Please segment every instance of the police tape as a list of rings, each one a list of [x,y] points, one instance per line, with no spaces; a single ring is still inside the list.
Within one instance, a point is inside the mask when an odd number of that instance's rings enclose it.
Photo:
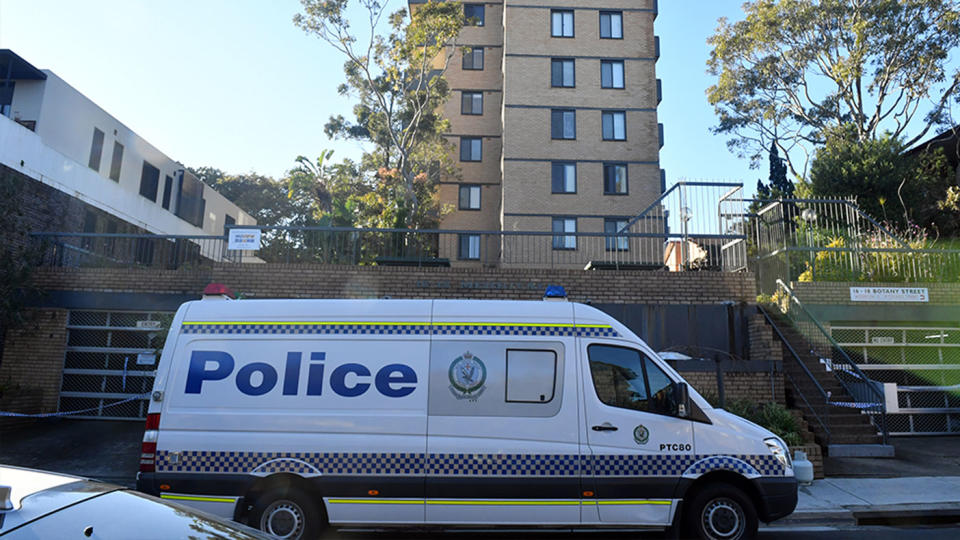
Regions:
[[[851,402],[840,402],[828,401],[827,404],[830,405],[840,407],[862,409],[866,409],[873,408],[882,406],[878,403]]]
[[[127,399],[104,405],[81,410],[49,413],[30,414],[0,411],[0,417],[36,418],[60,417],[84,413],[86,412],[97,411],[138,400],[149,399],[150,393],[139,395]]]

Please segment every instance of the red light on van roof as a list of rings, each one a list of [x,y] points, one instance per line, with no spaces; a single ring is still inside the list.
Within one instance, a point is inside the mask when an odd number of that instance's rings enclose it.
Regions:
[[[216,283],[211,283],[204,288],[203,294],[204,296],[211,295],[224,295],[230,298],[235,298],[235,296],[231,290],[224,285]]]

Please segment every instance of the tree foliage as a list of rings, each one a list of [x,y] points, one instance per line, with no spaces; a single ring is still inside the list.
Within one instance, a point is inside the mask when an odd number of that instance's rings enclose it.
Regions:
[[[848,124],[825,132],[825,143],[816,153],[810,171],[809,191],[815,197],[840,197],[857,196],[859,205],[865,212],[901,226],[916,224],[926,227],[933,226],[945,233],[956,230],[956,226],[945,220],[946,214],[938,211],[936,202],[945,197],[952,177],[951,169],[942,150],[920,153],[916,155],[903,155],[904,143],[888,132],[875,140],[859,141],[855,126]]]
[[[361,164],[369,180],[384,186],[368,186],[373,190],[364,194],[376,193],[396,197],[391,203],[407,227],[423,227],[437,218],[420,207],[437,208],[430,200],[435,194],[429,188],[436,185],[436,178],[426,178],[445,170],[452,171],[449,144],[442,135],[448,131],[448,122],[440,115],[440,108],[449,96],[449,89],[443,76],[456,49],[455,43],[463,24],[463,10],[460,3],[432,1],[417,6],[410,15],[404,8],[387,15],[386,8],[389,1],[364,0],[301,0],[303,11],[294,17],[294,23],[305,31],[322,39],[347,58],[344,67],[346,82],[339,87],[340,94],[357,98],[352,121],[339,115],[332,117],[325,127],[327,135],[373,143],[374,151],[365,156]],[[361,40],[346,13],[348,8],[355,5],[362,7],[366,15],[362,32],[369,32],[369,39]]]
[[[875,141],[888,131],[892,141],[912,136],[902,144],[909,147],[924,137],[930,128],[949,124],[951,111],[956,104],[960,72],[948,69],[949,54],[960,44],[960,14],[957,0],[755,0],[744,3],[745,19],[733,23],[722,17],[714,35],[707,40],[712,49],[707,70],[718,79],[706,92],[720,120],[714,132],[729,135],[728,146],[755,166],[771,143],[777,145],[794,177],[805,179],[814,148],[824,141],[827,130],[846,124],[857,142]]]

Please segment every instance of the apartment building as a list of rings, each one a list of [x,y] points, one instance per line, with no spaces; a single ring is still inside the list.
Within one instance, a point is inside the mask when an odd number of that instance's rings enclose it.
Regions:
[[[444,217],[442,228],[462,230],[546,231],[569,234],[543,237],[553,250],[583,251],[572,232],[614,233],[655,200],[665,188],[658,157],[663,135],[656,114],[661,92],[655,69],[659,53],[653,25],[658,11],[657,0],[506,0],[463,3],[467,22],[459,37],[464,49],[457,50],[446,76],[453,94],[444,111],[451,124],[450,137],[463,175],[443,181],[440,191],[444,203],[455,209]],[[506,251],[506,245],[487,246],[482,236],[461,235],[456,256],[461,261],[477,259],[490,250]],[[608,249],[630,249],[627,239],[600,239]]]
[[[146,233],[168,235],[222,235],[227,224],[256,224],[254,218],[188,172],[185,166],[163,153],[51,71],[38,69],[12,51],[4,49],[0,51],[0,166],[5,174],[17,174],[34,182],[24,189],[24,205],[34,209],[32,229],[62,232],[119,233]],[[204,254],[216,258],[220,253]]]

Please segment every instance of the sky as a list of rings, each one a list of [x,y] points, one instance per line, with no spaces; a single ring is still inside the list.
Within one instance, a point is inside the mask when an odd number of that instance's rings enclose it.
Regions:
[[[52,71],[169,156],[191,167],[212,166],[230,173],[258,173],[280,178],[299,155],[316,158],[323,149],[335,149],[334,158],[359,157],[362,147],[356,142],[328,140],[322,128],[331,114],[349,115],[352,102],[336,93],[342,79],[342,57],[327,44],[294,26],[291,19],[300,7],[299,0],[0,0],[0,48],[9,48],[34,65]],[[750,170],[747,162],[729,153],[723,137],[710,134],[716,118],[704,95],[713,80],[704,72],[709,50],[705,40],[715,29],[718,17],[740,18],[742,0],[662,0],[654,29],[661,39],[661,56],[656,69],[663,86],[663,98],[658,113],[665,130],[665,144],[659,156],[670,185],[680,179],[743,181],[750,192],[766,171]],[[396,8],[406,4],[403,0],[389,0]]]

